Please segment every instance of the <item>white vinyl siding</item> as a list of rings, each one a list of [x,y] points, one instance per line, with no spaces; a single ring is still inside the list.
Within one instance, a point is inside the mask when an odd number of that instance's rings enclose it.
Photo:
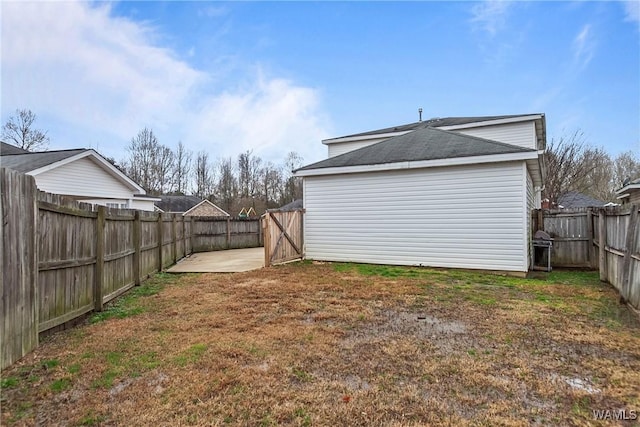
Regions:
[[[531,223],[532,211],[536,208],[535,203],[536,198],[535,191],[532,179],[525,166],[526,180],[526,209],[527,243],[527,247],[529,264],[531,264],[531,255],[533,250],[532,243],[532,236]]]
[[[116,199],[127,199],[131,198],[133,193],[132,189],[126,186],[119,180],[88,158],[84,157],[45,172],[35,175],[36,184],[40,190],[52,193],[85,197]]]
[[[467,135],[488,139],[510,144],[526,148],[537,149],[535,125],[534,121],[496,125],[481,127],[453,130],[451,131]]]
[[[389,139],[389,137],[385,137],[381,138],[375,138],[364,140],[343,142],[337,143],[328,144],[328,158],[332,157],[352,151],[361,148]]]
[[[305,226],[305,256],[310,259],[381,264],[412,265],[513,271],[526,271],[528,266],[524,214],[525,205],[524,162],[507,162],[479,165],[472,165],[304,177]]]

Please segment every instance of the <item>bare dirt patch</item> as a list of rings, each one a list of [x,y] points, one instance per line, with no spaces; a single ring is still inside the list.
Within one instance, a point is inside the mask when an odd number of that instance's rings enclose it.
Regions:
[[[323,263],[299,263],[244,273],[215,275],[159,276],[140,288],[138,295],[94,318],[94,322],[47,337],[39,348],[2,374],[2,425],[478,425],[605,425],[612,422],[595,420],[593,410],[625,410],[627,416],[640,409],[640,328],[637,318],[617,302],[615,291],[599,282],[595,273],[556,272],[544,280],[527,280],[454,271]]]

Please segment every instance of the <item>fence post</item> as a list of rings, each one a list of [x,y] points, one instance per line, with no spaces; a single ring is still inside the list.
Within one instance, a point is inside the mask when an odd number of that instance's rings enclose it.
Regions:
[[[134,248],[133,261],[133,272],[134,276],[135,286],[139,286],[141,282],[140,271],[141,247],[141,226],[140,211],[136,210],[134,213],[133,234],[133,244]]]
[[[544,213],[543,209],[538,209],[537,214],[537,224],[538,230],[544,231]]]
[[[102,311],[103,307],[103,294],[104,272],[104,254],[105,250],[104,246],[105,238],[104,234],[105,232],[105,206],[99,206],[98,208],[96,224],[96,263],[95,276],[94,299],[94,307],[95,311]]]
[[[176,228],[177,222],[176,214],[172,214],[172,239],[173,259],[173,263],[174,265],[177,261],[177,232]]]
[[[271,213],[267,211],[264,216],[262,225],[264,245],[264,249],[265,257],[264,266],[269,268],[270,264],[271,255],[270,252],[271,251],[270,244],[270,217]]]
[[[195,221],[193,216],[190,216],[189,219],[190,223],[189,232],[190,246],[190,250],[189,252],[190,254],[194,252],[194,244],[195,238],[194,225]]]
[[[594,229],[592,208],[588,208],[587,213],[587,227],[588,247],[588,256],[589,264],[591,268],[597,268],[594,240]]]
[[[606,246],[607,242],[606,223],[606,209],[602,208],[599,211],[599,225],[598,230],[599,252],[599,270],[600,280],[606,283],[608,278],[607,267],[607,261]]]
[[[187,245],[186,226],[186,217],[182,215],[182,229],[183,257],[186,257],[188,254]]]
[[[631,262],[632,256],[635,252],[636,231],[638,219],[638,210],[640,206],[633,204],[632,203],[629,223],[627,230],[625,249],[625,253],[623,261],[622,276],[622,282],[620,288],[621,299],[628,300],[630,296],[631,279],[632,273]]]
[[[230,249],[231,238],[230,223],[230,217],[227,217],[226,226],[226,249]]]
[[[158,222],[158,272],[161,272],[163,267],[163,240],[164,242],[163,233],[163,214],[159,211]]]

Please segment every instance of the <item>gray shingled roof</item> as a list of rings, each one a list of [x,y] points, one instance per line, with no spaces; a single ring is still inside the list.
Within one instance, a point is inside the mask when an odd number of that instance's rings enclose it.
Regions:
[[[292,211],[296,210],[303,209],[303,200],[301,199],[297,199],[293,201],[278,208],[272,210],[279,211]]]
[[[196,196],[188,195],[162,195],[158,197],[162,200],[154,204],[165,212],[185,212],[192,208],[199,203],[202,202],[202,199]]]
[[[74,149],[70,150],[66,150],[39,152],[29,152],[20,154],[6,155],[2,154],[0,161],[1,166],[15,170],[19,172],[26,173],[30,172],[84,152],[89,150],[87,149]]]
[[[19,147],[0,141],[0,155],[4,155],[23,154],[28,153],[30,152]]]
[[[374,135],[374,134],[389,133],[410,131],[430,127],[442,127],[462,125],[472,123],[477,123],[486,121],[499,120],[520,117],[529,116],[533,114],[521,115],[482,116],[472,117],[457,117],[433,118],[428,120],[392,127],[386,128],[334,138],[328,140],[361,136]]]
[[[578,192],[572,191],[573,192],[568,192],[558,197],[557,204],[565,208],[573,208],[596,207],[600,207],[604,206],[607,202],[599,200]]]
[[[439,159],[515,153],[535,152],[535,150],[495,141],[442,130],[434,128],[424,128],[349,152],[303,167],[297,170],[306,170],[335,167],[358,166],[414,161],[435,160]]]

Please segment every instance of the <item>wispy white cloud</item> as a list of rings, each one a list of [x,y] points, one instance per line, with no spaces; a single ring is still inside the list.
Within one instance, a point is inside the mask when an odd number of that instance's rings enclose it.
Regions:
[[[180,139],[195,150],[206,149],[213,157],[233,155],[245,149],[252,149],[274,159],[288,150],[296,150],[309,160],[316,160],[322,151],[320,139],[327,136],[325,119],[322,113],[319,90],[259,72],[241,75],[240,79],[247,82],[244,86],[220,87],[220,76],[193,67],[174,52],[158,45],[161,35],[154,29],[132,20],[113,16],[109,4],[91,4],[82,2],[8,2],[3,4],[2,18],[2,111],[4,116],[17,108],[30,108],[40,116],[89,133],[83,141],[71,140],[63,142],[68,146],[86,146],[88,141],[101,141],[100,147],[110,155],[121,159],[126,142],[145,126],[151,126],[164,144],[173,145]],[[208,10],[208,16],[218,16],[225,11]],[[60,136],[77,135],[78,131],[63,132]]]
[[[482,30],[492,36],[494,36],[505,27],[509,10],[511,7],[512,3],[507,1],[489,0],[474,5],[471,10],[472,17],[470,21],[474,27],[474,28]]]
[[[198,16],[205,16],[211,18],[215,18],[227,15],[229,12],[228,8],[221,6],[206,6],[198,9]]]
[[[574,62],[579,69],[585,68],[593,58],[595,51],[596,44],[591,28],[592,28],[590,24],[585,24],[580,31],[575,37],[573,41],[573,46]]]
[[[624,8],[625,14],[625,21],[634,22],[638,25],[638,29],[640,29],[640,1],[636,0],[629,0],[621,2]]]

